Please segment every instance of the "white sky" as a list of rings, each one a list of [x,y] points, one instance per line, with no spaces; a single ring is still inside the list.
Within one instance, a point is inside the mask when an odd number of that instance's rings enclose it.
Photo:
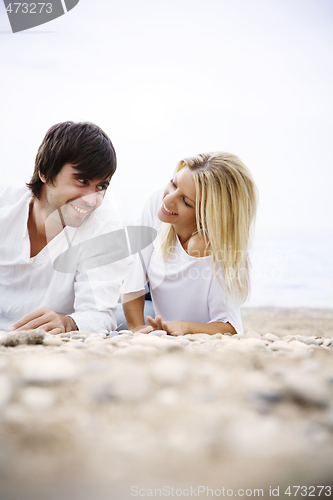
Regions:
[[[112,182],[112,195],[117,201],[126,223],[136,217],[152,191],[164,185],[180,158],[207,151],[223,150],[238,154],[253,172],[260,194],[259,227],[304,228],[325,227],[331,229],[333,172],[332,158],[333,74],[332,54],[333,42],[333,4],[330,0],[134,0],[80,0],[79,4],[65,16],[32,30],[12,35],[3,5],[0,1],[0,25],[1,111],[0,128],[1,180],[28,181],[32,173],[35,155],[46,130],[55,123],[66,120],[88,120],[99,124],[112,138],[118,157],[118,170]]]

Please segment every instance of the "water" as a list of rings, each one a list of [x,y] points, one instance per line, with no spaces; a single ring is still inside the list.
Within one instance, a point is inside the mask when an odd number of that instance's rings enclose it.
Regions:
[[[298,307],[321,308],[333,308],[333,230],[303,230],[298,229],[294,230],[263,230],[257,231],[251,253],[252,267],[252,291],[250,299],[245,305],[250,306]]]

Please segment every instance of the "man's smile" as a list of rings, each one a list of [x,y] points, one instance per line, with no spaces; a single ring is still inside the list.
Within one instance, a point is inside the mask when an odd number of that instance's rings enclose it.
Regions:
[[[91,211],[91,209],[85,209],[76,205],[75,205],[72,203],[69,204],[76,210],[76,211],[82,215],[86,215],[87,213]]]

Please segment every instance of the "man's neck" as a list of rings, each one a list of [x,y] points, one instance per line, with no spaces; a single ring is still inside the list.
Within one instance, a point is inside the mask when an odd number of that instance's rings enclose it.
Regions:
[[[47,233],[46,232],[46,224],[49,214],[45,210],[40,200],[33,198],[30,203],[28,221],[28,230],[30,242],[30,257],[33,257],[39,253],[47,244],[52,239],[60,233],[63,228],[61,224],[48,224]]]

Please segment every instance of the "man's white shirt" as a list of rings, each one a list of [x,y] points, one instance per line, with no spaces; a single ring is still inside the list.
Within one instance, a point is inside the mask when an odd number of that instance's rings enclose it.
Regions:
[[[31,192],[25,185],[0,185],[0,229],[1,233],[0,256],[0,330],[8,330],[11,325],[27,314],[42,306],[46,306],[58,313],[71,316],[81,331],[101,332],[110,331],[116,327],[115,312],[119,296],[119,287],[127,275],[131,258],[126,257],[128,250],[124,248],[123,257],[112,263],[112,247],[106,248],[104,243],[99,239],[101,235],[109,235],[107,242],[117,239],[123,228],[119,217],[111,203],[106,199],[82,224],[79,228],[66,227],[54,238],[34,257],[30,257],[30,242],[27,224],[31,197]],[[77,262],[73,262],[73,253],[71,264],[68,269],[55,266],[56,258],[71,248],[74,252]],[[93,241],[99,258],[91,259],[92,265],[89,266],[89,256],[85,250],[88,241]],[[98,250],[99,242],[102,249]],[[82,260],[82,254],[87,260]]]

